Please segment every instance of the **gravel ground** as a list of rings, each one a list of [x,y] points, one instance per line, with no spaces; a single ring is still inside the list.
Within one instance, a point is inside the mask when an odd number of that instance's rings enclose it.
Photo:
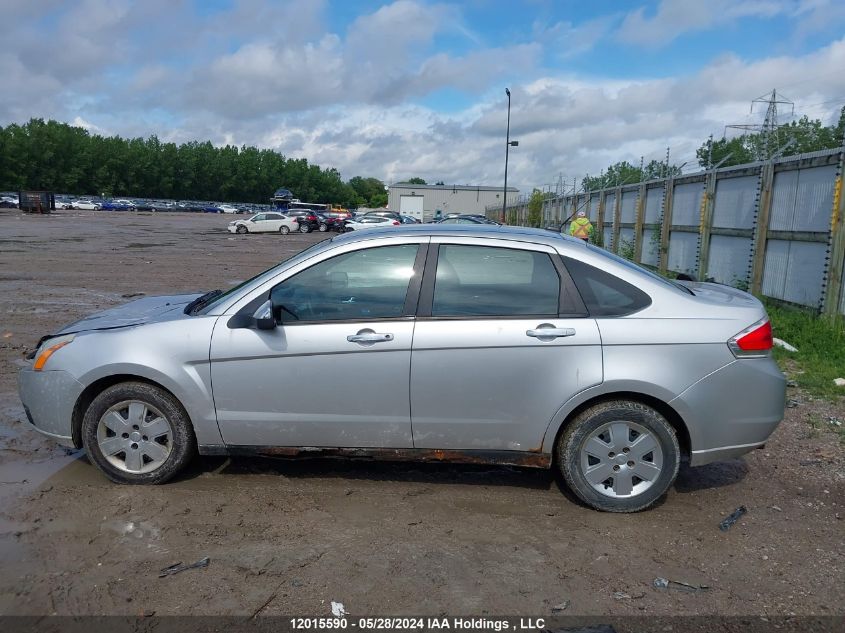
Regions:
[[[65,451],[27,428],[14,383],[20,356],[43,334],[88,313],[126,301],[123,294],[202,290],[227,286],[252,275],[326,235],[229,235],[224,230],[228,217],[210,215],[121,213],[67,211],[44,217],[25,217],[15,211],[0,212],[0,614],[330,614],[330,601],[341,601],[351,614],[550,614],[557,604],[576,615],[843,615],[845,580],[845,451],[828,420],[845,420],[845,407],[789,389],[796,402],[766,448],[739,459],[694,469],[684,467],[666,500],[650,511],[632,515],[599,514],[573,502],[550,472],[503,468],[349,462],[200,458],[179,480],[161,487],[127,487],[111,484],[94,469],[82,451]],[[192,562],[208,556],[209,566],[160,579],[158,570],[177,562]],[[660,590],[652,585],[657,576],[708,588],[700,591]],[[728,532],[719,531],[718,522],[742,504],[749,512]]]

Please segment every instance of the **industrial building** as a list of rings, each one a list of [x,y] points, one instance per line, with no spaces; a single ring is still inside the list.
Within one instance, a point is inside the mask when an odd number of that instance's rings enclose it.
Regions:
[[[395,183],[388,187],[388,209],[414,217],[424,222],[435,218],[438,214],[443,215],[450,213],[484,214],[486,205],[502,204],[503,187],[467,185],[421,185],[405,183]],[[507,192],[508,202],[513,205],[517,202],[519,190],[508,186]]]

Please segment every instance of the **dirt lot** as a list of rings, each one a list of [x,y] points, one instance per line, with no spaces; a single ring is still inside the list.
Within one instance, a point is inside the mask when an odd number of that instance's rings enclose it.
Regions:
[[[22,353],[42,335],[88,313],[126,301],[125,294],[202,290],[233,285],[325,235],[232,236],[223,231],[229,216],[64,211],[49,217],[27,217],[4,209],[0,213],[0,579],[0,614],[330,614],[330,601],[341,601],[351,614],[550,614],[554,606],[568,602],[566,614],[664,614],[825,615],[845,613],[845,451],[834,433],[810,427],[809,420],[845,419],[845,405],[813,400],[791,388],[790,398],[799,400],[766,448],[738,460],[682,471],[667,499],[653,510],[634,515],[599,514],[572,502],[549,472],[503,468],[202,458],[183,479],[161,487],[124,487],[111,484],[90,465],[83,452],[64,451],[26,427],[14,376]],[[179,561],[191,562],[209,556],[210,566],[159,579],[158,570]],[[696,593],[653,588],[656,576],[710,588]],[[728,532],[718,530],[719,521],[743,503],[749,512]]]

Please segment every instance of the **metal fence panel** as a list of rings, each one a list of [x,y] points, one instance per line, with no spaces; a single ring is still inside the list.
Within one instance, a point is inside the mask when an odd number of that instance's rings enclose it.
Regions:
[[[644,223],[649,224],[659,223],[662,211],[663,193],[663,187],[660,188],[653,188],[647,189],[644,216]]]
[[[658,266],[659,235],[659,230],[645,228],[642,232],[642,248],[641,263],[651,266]]]
[[[616,250],[612,248],[612,226],[606,224],[602,234],[603,236],[603,247],[608,250]]]
[[[775,230],[791,230],[794,216],[798,184],[798,170],[775,173],[772,194],[772,199],[769,222],[769,228]]]
[[[638,191],[629,191],[627,192],[623,192],[621,201],[620,218],[621,223],[629,223],[633,224],[636,220],[636,203],[638,196]]]
[[[829,231],[833,200],[833,193],[837,166],[831,165],[799,170],[798,186],[795,213],[792,230],[825,232]]]
[[[633,228],[620,228],[619,239],[619,243],[616,250],[618,251],[624,247],[632,250],[634,245],[634,238],[635,234]]]
[[[589,206],[587,210],[587,215],[589,219],[593,222],[595,222],[598,216],[600,196],[597,194],[591,196]]]
[[[688,183],[675,186],[673,194],[672,221],[672,225],[698,226],[700,222],[701,200],[704,190],[704,185],[700,182]]]
[[[777,240],[768,240],[766,249],[765,266],[763,274],[762,293],[766,296],[808,306],[817,307],[821,301],[822,285],[827,246],[823,243]]]
[[[698,234],[679,231],[672,231],[669,237],[669,247],[667,265],[668,269],[677,272],[682,272],[694,275],[697,270]]]
[[[604,219],[605,225],[612,225],[614,221],[615,208],[616,194],[612,193],[606,195],[605,200],[605,208]]]
[[[835,165],[824,166],[775,173],[773,201],[769,226],[773,230],[826,232],[829,228],[836,169]]]
[[[757,176],[742,177],[717,180],[716,184],[712,226],[722,228],[753,229],[757,198],[758,180]]]
[[[751,238],[716,235],[711,236],[708,264],[708,269],[705,276],[717,282],[737,287],[743,287],[747,281],[749,264],[753,245]]]

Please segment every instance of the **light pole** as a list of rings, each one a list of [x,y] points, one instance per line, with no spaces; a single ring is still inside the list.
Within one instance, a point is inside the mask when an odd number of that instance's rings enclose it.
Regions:
[[[504,179],[503,206],[501,216],[501,223],[505,225],[506,219],[507,193],[507,178],[508,166],[509,150],[510,146],[518,147],[518,141],[511,142],[509,138],[509,126],[511,102],[511,93],[507,87],[505,90],[508,100],[507,117],[506,142],[506,153]]]

